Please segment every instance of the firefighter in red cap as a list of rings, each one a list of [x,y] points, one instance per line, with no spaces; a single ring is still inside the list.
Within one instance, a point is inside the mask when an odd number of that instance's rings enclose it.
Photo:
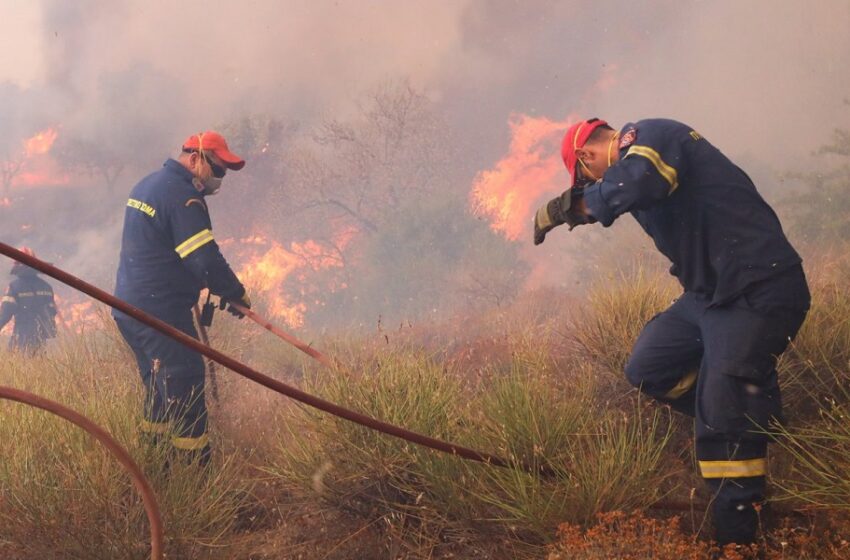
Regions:
[[[42,349],[46,339],[56,337],[56,310],[54,294],[50,285],[37,275],[37,271],[18,262],[14,262],[10,273],[13,277],[0,304],[0,330],[14,318],[14,327],[9,346],[10,350],[20,351],[33,356]],[[36,256],[29,247],[22,247],[21,251],[30,256]]]
[[[598,222],[607,228],[624,212],[632,215],[672,264],[671,271],[685,291],[672,305],[649,322],[638,337],[624,371],[628,380],[642,391],[695,419],[696,454],[701,474],[712,492],[712,514],[718,543],[753,543],[758,529],[757,505],[765,499],[766,456],[768,437],[764,433],[771,421],[781,421],[781,402],[775,362],[802,325],[811,301],[799,255],[786,239],[777,216],[760,195],[748,175],[690,126],[672,120],[650,119],[627,124],[618,132],[599,119],[588,119],[571,126],[563,140],[562,155],[571,177],[571,187],[537,211],[534,222],[534,244],[541,244],[550,230],[564,223],[570,228]]]
[[[249,309],[250,301],[244,288],[221,253],[214,238],[206,198],[217,193],[228,170],[240,170],[246,162],[230,151],[224,138],[215,131],[191,135],[183,145],[178,159],[168,159],[162,168],[141,180],[131,191],[126,207],[115,295],[197,339],[192,310],[203,288],[221,297],[221,306],[240,318],[244,316],[229,301]],[[188,460],[198,459],[202,465],[209,461],[210,452],[204,391],[205,365],[200,355],[167,336],[117,311],[112,311],[118,328],[135,355],[146,392],[142,430],[149,442],[157,443],[164,434],[170,434],[174,451]]]

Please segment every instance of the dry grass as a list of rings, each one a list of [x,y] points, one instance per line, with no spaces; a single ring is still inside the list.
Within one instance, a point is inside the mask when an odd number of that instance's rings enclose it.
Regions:
[[[4,558],[148,558],[149,529],[140,498],[126,473],[90,436],[75,426],[45,412],[7,401],[0,402],[0,543]],[[221,458],[208,474],[191,465],[176,465],[166,477],[160,468],[165,448],[148,449],[138,443],[137,429],[140,394],[136,373],[122,347],[115,344],[115,333],[107,329],[97,334],[62,339],[43,357],[29,359],[6,353],[0,363],[0,382],[54,399],[85,415],[109,431],[127,449],[149,477],[156,492],[166,528],[166,552],[174,558],[229,558],[223,548],[233,527],[235,516],[249,492],[251,481],[242,480],[239,458]]]
[[[668,280],[635,268],[595,286],[584,304],[553,313],[553,292],[539,292],[518,305],[431,330],[425,325],[378,326],[370,336],[317,340],[316,346],[346,364],[346,371],[323,371],[261,330],[219,314],[211,333],[213,342],[275,376],[338,403],[407,428],[554,471],[555,477],[537,477],[518,469],[497,469],[423,449],[305,408],[224,371],[219,371],[220,403],[213,403],[211,422],[216,445],[215,467],[208,476],[191,467],[179,468],[167,479],[157,472],[164,450],[141,448],[136,436],[140,389],[132,360],[111,326],[55,341],[48,355],[30,361],[4,353],[0,365],[0,382],[53,398],[93,418],[121,441],[150,475],[165,514],[168,553],[171,558],[460,558],[703,558],[709,547],[672,519],[654,519],[642,513],[671,490],[686,492],[694,483],[688,464],[688,428],[662,407],[642,401],[622,377],[622,366],[644,321],[668,305],[677,292]],[[147,522],[129,478],[85,434],[57,419],[18,404],[0,403],[0,551],[7,558],[146,558]],[[850,305],[843,265],[834,264],[830,273],[811,278],[815,303],[808,321],[780,366],[792,425],[773,434],[779,443],[772,452],[776,500],[835,511],[850,510],[850,432],[845,421],[850,411]],[[799,519],[769,530],[759,545],[763,558],[840,558],[846,551],[847,521],[831,524]],[[743,551],[728,551],[726,558],[746,557]]]

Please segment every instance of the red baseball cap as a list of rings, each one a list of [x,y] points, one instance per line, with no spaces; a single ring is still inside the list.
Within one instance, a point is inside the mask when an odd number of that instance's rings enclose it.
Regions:
[[[584,146],[587,140],[595,129],[601,126],[607,126],[607,122],[597,118],[593,118],[577,122],[568,129],[563,139],[561,152],[564,163],[571,177],[570,187],[575,186],[576,182],[576,165],[577,161],[576,150]]]
[[[229,169],[234,170],[239,170],[243,168],[245,164],[244,160],[230,151],[226,141],[222,135],[214,131],[208,131],[190,136],[184,143],[183,150],[194,150],[211,152],[224,162]]]

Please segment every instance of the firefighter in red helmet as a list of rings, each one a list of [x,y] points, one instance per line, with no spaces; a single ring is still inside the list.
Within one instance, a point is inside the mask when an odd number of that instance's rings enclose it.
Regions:
[[[800,257],[787,240],[777,217],[746,174],[692,127],[670,119],[649,119],[626,124],[618,132],[601,119],[587,119],[572,125],[563,139],[562,156],[570,175],[570,188],[538,210],[534,222],[534,244],[541,244],[551,230],[563,224],[573,227],[598,222],[608,228],[621,214],[631,214],[672,264],[670,271],[682,285],[683,294],[666,310],[654,317],[640,333],[624,371],[629,382],[654,398],[695,419],[696,453],[701,474],[712,492],[712,510],[717,542],[747,544],[755,541],[758,525],[758,505],[765,497],[769,422],[781,420],[781,402],[775,362],[801,327],[811,301]]]
[[[54,294],[50,285],[37,275],[37,271],[18,262],[14,262],[10,273],[13,277],[0,303],[0,330],[14,318],[13,333],[10,342],[10,349],[34,355],[42,349],[46,340],[56,336],[56,310]],[[21,251],[30,256],[35,256],[33,249],[22,246]]]

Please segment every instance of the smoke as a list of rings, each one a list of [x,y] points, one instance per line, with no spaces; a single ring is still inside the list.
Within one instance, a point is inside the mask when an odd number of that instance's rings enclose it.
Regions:
[[[111,194],[95,192],[93,176],[76,175],[77,190],[38,189],[38,197],[61,197],[65,200],[49,203],[15,189],[11,208],[1,208],[0,240],[43,243],[48,254],[76,263],[80,273],[99,271],[116,260],[122,200],[135,182],[175,152],[186,135],[253,114],[299,123],[307,131],[325,117],[344,119],[359,114],[362,95],[388,79],[405,79],[435,102],[453,136],[455,159],[445,171],[458,200],[465,200],[477,174],[492,168],[509,151],[511,114],[560,121],[571,115],[602,116],[615,126],[646,117],[671,117],[687,122],[752,173],[768,200],[777,195],[776,173],[815,166],[810,153],[829,139],[832,128],[850,127],[850,112],[844,102],[850,95],[850,74],[845,70],[850,46],[850,3],[834,1],[801,3],[791,0],[661,2],[460,0],[454,2],[244,1],[123,2],[102,0],[22,2],[9,1],[0,36],[6,57],[0,63],[0,155],[15,149],[24,139],[50,126],[59,130],[58,146],[71,138],[93,158],[108,157],[123,164]],[[64,216],[69,198],[77,197],[78,216]],[[100,240],[92,233],[92,224],[107,224]],[[25,223],[54,233],[20,230]],[[234,189],[244,186],[238,176],[228,179]],[[56,214],[66,232],[55,231]]]
[[[109,83],[118,79],[145,99],[125,109],[162,123],[163,138],[175,139],[247,108],[307,120],[321,114],[339,115],[352,110],[356,95],[388,77],[405,77],[445,103],[474,138],[491,137],[506,142],[505,123],[512,111],[559,119],[574,111],[603,116],[618,123],[649,116],[668,116],[685,120],[733,153],[751,150],[776,161],[809,150],[838,119],[848,122],[840,104],[850,89],[845,57],[850,50],[850,5],[843,2],[801,3],[790,0],[741,2],[574,2],[533,1],[385,2],[275,1],[154,3],[45,0],[41,3],[20,3],[5,24],[21,40],[20,22],[37,28],[39,60],[29,55],[3,64],[12,81],[70,96],[61,120],[66,123],[69,113],[83,123],[106,111],[116,117],[115,106],[101,104]],[[587,86],[609,72],[612,85],[587,99]],[[158,77],[146,89],[144,71]]]

